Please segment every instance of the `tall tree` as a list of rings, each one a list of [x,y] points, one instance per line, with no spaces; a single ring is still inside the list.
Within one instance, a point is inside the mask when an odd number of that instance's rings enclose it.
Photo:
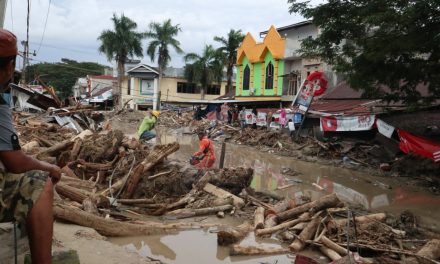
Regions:
[[[223,55],[218,50],[214,49],[212,45],[206,45],[203,50],[201,55],[194,53],[189,53],[185,55],[184,60],[186,64],[184,74],[186,79],[190,82],[196,83],[200,85],[201,97],[202,101],[204,99],[207,86],[215,82],[221,83],[223,72]]]
[[[241,30],[236,31],[231,29],[227,35],[225,39],[225,37],[214,36],[214,40],[222,44],[222,45],[219,49],[224,55],[225,58],[227,82],[227,91],[231,91],[233,88],[232,82],[233,74],[233,69],[237,59],[237,50],[244,38],[244,35]]]
[[[124,74],[125,62],[131,57],[137,56],[138,57],[142,57],[143,53],[141,41],[144,37],[144,34],[136,31],[137,27],[137,24],[123,14],[119,18],[114,13],[112,19],[114,30],[104,30],[98,38],[102,42],[98,50],[106,55],[108,60],[112,62],[113,58],[117,63],[118,77],[118,86],[113,90],[114,106],[122,106],[122,101],[120,100],[121,90],[121,86]]]
[[[40,79],[46,84],[53,87],[55,89],[57,96],[63,99],[73,94],[72,88],[79,77],[84,77],[87,75],[99,75],[104,74],[105,69],[111,69],[109,67],[92,62],[79,62],[64,58],[60,62],[52,63],[39,63],[27,66],[26,71],[30,74],[26,75],[26,83],[32,83],[35,77],[40,76]]]
[[[171,59],[169,47],[171,47],[179,54],[184,53],[180,47],[180,42],[175,38],[181,30],[180,25],[173,25],[170,19],[166,19],[162,24],[155,22],[151,22],[149,26],[149,31],[145,35],[150,41],[147,47],[147,53],[151,60],[151,61],[155,61],[157,55],[158,68],[159,74],[159,78],[158,87],[154,88],[153,108],[157,109],[160,104],[160,97],[158,92],[164,71],[168,65]]]
[[[331,0],[319,5],[310,5],[310,1],[289,0],[291,13],[298,13],[309,19],[320,29],[320,35],[314,39],[307,39],[302,42],[301,53],[306,56],[317,56],[334,66],[335,70],[344,74],[347,80],[352,87],[363,90],[368,95],[378,97],[378,92],[384,92],[384,98],[390,100],[403,100],[410,105],[420,102],[421,94],[415,87],[421,83],[429,84],[430,99],[440,96],[440,41],[440,2],[436,0],[426,0],[422,1],[414,0],[385,1],[379,0],[354,0],[350,1],[336,0]],[[382,84],[390,87],[390,91],[384,91],[377,88]]]

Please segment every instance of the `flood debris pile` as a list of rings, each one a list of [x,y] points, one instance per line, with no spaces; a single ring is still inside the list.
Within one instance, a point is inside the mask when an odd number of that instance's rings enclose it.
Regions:
[[[167,127],[168,128],[177,128],[189,126],[193,123],[197,123],[198,121],[193,118],[193,112],[183,112],[180,117],[176,112],[172,111],[162,111],[161,114],[160,118],[158,120],[158,125]]]
[[[18,127],[20,134],[27,134],[23,138],[24,150],[38,158],[54,163],[62,167],[63,176],[55,189],[59,196],[54,207],[54,213],[57,218],[95,229],[103,235],[114,236],[145,235],[161,233],[170,230],[209,226],[211,224],[184,222],[176,222],[164,223],[163,220],[173,220],[203,215],[223,215],[244,207],[245,201],[237,195],[251,184],[253,170],[246,168],[234,168],[216,169],[205,172],[199,171],[185,163],[167,160],[168,156],[179,149],[179,143],[151,146],[140,144],[138,140],[124,136],[122,132],[117,130],[104,130],[98,133],[86,130],[78,135],[67,129],[42,123],[26,124]],[[54,144],[41,146],[40,141]],[[162,216],[162,220],[155,217]],[[28,131],[39,131],[34,133]]]
[[[297,256],[305,249],[317,250],[327,257],[329,263],[386,263],[435,263],[440,257],[440,240],[418,230],[413,220],[409,219],[407,211],[397,218],[383,213],[356,213],[339,200],[334,193],[306,203],[298,204],[289,199],[282,200],[274,204],[269,204],[252,197],[251,202],[257,206],[254,213],[253,225],[242,225],[235,228],[228,228],[218,233],[218,245],[229,246],[231,255],[254,255],[293,254]],[[274,248],[241,245],[241,241],[250,232],[254,232],[256,237],[267,237],[274,236],[280,240],[285,246]]]

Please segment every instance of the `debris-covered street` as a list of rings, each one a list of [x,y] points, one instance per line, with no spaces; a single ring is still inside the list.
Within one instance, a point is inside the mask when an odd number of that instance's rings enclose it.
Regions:
[[[440,263],[440,31],[440,1],[366,1],[266,0],[209,2],[196,0],[128,1],[107,0],[71,1],[32,0],[20,1],[0,0],[0,264],[187,264],[192,263],[289,264],[436,264]]]

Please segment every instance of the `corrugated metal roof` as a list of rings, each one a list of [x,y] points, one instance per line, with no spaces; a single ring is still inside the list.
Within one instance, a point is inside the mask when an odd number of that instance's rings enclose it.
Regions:
[[[380,100],[368,100],[359,99],[355,100],[322,100],[314,101],[311,105],[309,112],[313,114],[324,115],[356,115],[371,114],[375,113],[377,114],[383,112],[382,108],[375,108],[376,105],[382,101]]]

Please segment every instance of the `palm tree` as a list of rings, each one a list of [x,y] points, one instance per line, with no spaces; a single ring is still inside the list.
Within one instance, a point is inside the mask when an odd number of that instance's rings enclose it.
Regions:
[[[119,97],[121,93],[121,86],[124,73],[125,62],[131,57],[137,56],[138,57],[142,57],[143,53],[141,41],[144,37],[144,34],[136,31],[137,27],[137,24],[123,14],[119,18],[114,13],[111,20],[113,21],[114,31],[110,30],[103,30],[98,38],[101,42],[99,49],[100,52],[106,54],[108,61],[116,60],[118,73],[118,85],[115,90],[114,88],[113,95],[114,104],[116,107],[121,106],[122,102]]]
[[[237,50],[244,38],[244,35],[241,30],[236,31],[232,29],[228,33],[226,38],[222,37],[214,36],[214,40],[222,44],[222,46],[218,49],[225,55],[225,61],[227,72],[226,71],[227,81],[227,89],[228,93],[233,88],[232,83],[233,73],[233,69],[237,59]]]
[[[205,94],[205,90],[207,86],[214,82],[221,83],[223,72],[223,59],[222,55],[218,50],[214,49],[212,45],[206,45],[201,55],[194,53],[189,53],[185,55],[184,60],[186,64],[185,69],[185,78],[190,82],[196,83],[201,85],[201,98],[203,101]]]
[[[162,24],[155,22],[151,22],[149,26],[149,31],[144,35],[151,40],[147,47],[147,53],[151,60],[154,61],[157,55],[159,78],[158,87],[154,87],[153,109],[156,109],[160,102],[160,96],[158,96],[158,88],[160,85],[162,78],[163,72],[166,68],[171,60],[169,46],[173,47],[178,54],[183,53],[182,49],[180,47],[180,43],[178,40],[174,39],[181,30],[178,24],[173,26],[170,19],[166,19]]]

